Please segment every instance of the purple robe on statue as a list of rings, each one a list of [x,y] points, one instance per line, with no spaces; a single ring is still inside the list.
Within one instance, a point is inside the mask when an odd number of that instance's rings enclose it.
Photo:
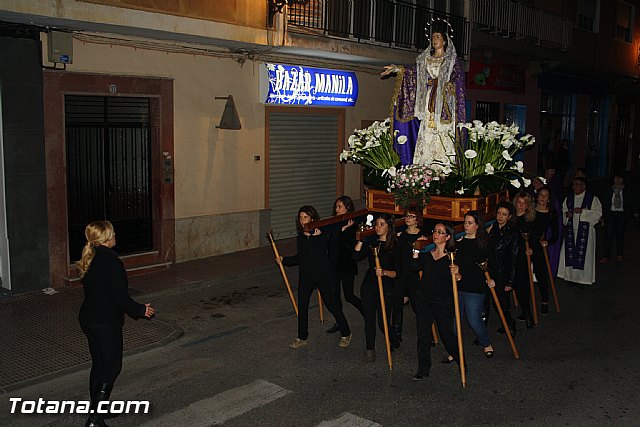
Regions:
[[[418,65],[408,66],[398,72],[392,103],[392,130],[398,130],[398,136],[403,135],[407,136],[406,144],[399,144],[395,139],[394,147],[400,158],[403,165],[412,164],[414,160],[414,154],[421,126],[420,113],[416,108],[416,103],[420,101],[420,97],[430,96],[428,100],[422,99],[422,105],[428,105],[428,112],[435,118],[435,122],[430,127],[440,126],[442,124],[456,124],[466,122],[465,87],[465,74],[460,60],[454,57],[455,62],[451,64],[451,73],[446,68],[447,62],[446,55],[437,78],[427,78],[427,87],[418,87]],[[430,51],[430,45],[421,56]],[[441,106],[440,111],[435,111],[437,106]],[[456,54],[453,47],[451,54]],[[438,90],[432,89],[438,89],[438,84],[442,87]],[[435,99],[438,95],[440,100]],[[455,87],[455,91],[450,90]]]

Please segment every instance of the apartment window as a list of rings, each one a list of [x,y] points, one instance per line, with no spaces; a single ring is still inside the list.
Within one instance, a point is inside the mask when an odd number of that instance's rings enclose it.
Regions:
[[[631,36],[633,32],[632,23],[633,23],[632,19],[635,13],[635,7],[628,3],[622,1],[618,1],[616,7],[616,15],[615,32],[614,37],[619,40],[631,43]]]
[[[600,0],[581,0],[577,5],[576,27],[592,32],[598,32],[598,25],[600,4]]]

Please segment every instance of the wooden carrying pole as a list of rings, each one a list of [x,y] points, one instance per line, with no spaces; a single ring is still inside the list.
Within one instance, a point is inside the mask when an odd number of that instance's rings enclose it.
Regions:
[[[541,245],[543,250],[545,260],[548,272],[549,278],[549,283],[551,287],[557,314],[560,313],[560,308],[556,290],[555,284],[548,254],[547,245]]]
[[[459,364],[462,386],[466,388],[466,376],[464,358],[464,353],[462,337],[461,320],[459,303],[457,282],[456,275],[452,273],[451,275],[452,281],[456,325],[459,357]],[[455,252],[448,252],[447,255],[449,258],[451,264],[453,265],[455,260]]]
[[[538,321],[536,301],[531,261],[531,255],[529,255],[530,248],[529,241],[529,237],[530,233],[524,233],[523,231],[522,236],[525,241],[526,254],[527,258],[527,268],[529,277],[530,289],[531,303],[533,315],[533,320],[535,325],[538,325]]]
[[[504,328],[510,345],[515,358],[519,360],[519,353],[517,349],[512,335],[510,329],[509,325],[508,325],[494,287],[490,287],[490,291],[496,306]],[[491,281],[490,275],[488,271],[488,261],[486,260],[478,264],[481,269],[483,270],[487,281]]]
[[[318,295],[319,313],[320,321],[323,325],[324,323],[323,302],[319,288],[317,293]]]
[[[308,223],[303,225],[303,231],[309,232],[316,228],[320,228],[325,226],[334,224],[351,219],[365,215],[370,212],[366,209],[361,209],[356,211],[341,215],[338,215],[314,221]]]
[[[287,276],[283,266],[281,262],[277,262],[279,268],[284,281],[292,304],[295,312],[298,317],[298,307],[293,294],[290,283]],[[280,255],[276,246],[272,233],[267,233],[266,235],[271,244],[274,254],[277,260],[280,260]]]
[[[392,370],[393,366],[390,343],[386,309],[384,294],[382,276],[377,276],[378,285],[384,328],[385,339],[386,347],[389,369]],[[378,252],[379,249],[374,247],[373,249],[376,269],[381,269],[381,267]]]

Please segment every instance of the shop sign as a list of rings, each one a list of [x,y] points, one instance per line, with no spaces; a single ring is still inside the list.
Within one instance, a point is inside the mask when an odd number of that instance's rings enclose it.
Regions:
[[[358,82],[355,72],[344,71],[300,66],[294,66],[270,63],[265,63],[266,72],[261,79],[261,95],[266,104],[318,106],[354,106],[358,96]]]
[[[515,93],[524,93],[525,85],[525,73],[523,68],[511,64],[497,63],[488,64],[478,61],[471,61],[468,74],[467,83],[467,89],[499,91],[503,91]]]

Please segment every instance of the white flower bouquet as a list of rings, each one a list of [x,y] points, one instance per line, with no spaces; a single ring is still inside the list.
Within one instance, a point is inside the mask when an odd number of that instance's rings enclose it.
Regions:
[[[440,136],[446,138],[452,138],[456,153],[451,155],[444,161],[433,162],[443,167],[442,175],[443,183],[438,189],[438,193],[448,193],[453,188],[457,195],[473,193],[478,189],[484,193],[498,190],[501,185],[507,182],[517,188],[526,187],[531,184],[531,179],[524,177],[523,162],[514,160],[517,154],[534,144],[535,138],[528,134],[518,138],[519,128],[515,125],[508,126],[492,122],[485,124],[477,120],[472,123],[462,123],[458,125],[460,135],[466,134],[466,138],[450,134]]]
[[[341,153],[339,159],[343,162],[350,161],[361,164],[373,170],[383,171],[383,175],[389,174],[389,168],[395,168],[400,162],[400,158],[393,148],[393,139],[390,132],[390,128],[389,119],[382,122],[377,121],[365,129],[357,130],[348,138],[348,148]]]
[[[389,168],[389,182],[387,191],[393,193],[396,205],[401,206],[405,209],[411,207],[421,209],[427,205],[429,201],[429,188],[432,182],[440,179],[434,170],[427,166],[414,164],[400,167],[399,169]]]

